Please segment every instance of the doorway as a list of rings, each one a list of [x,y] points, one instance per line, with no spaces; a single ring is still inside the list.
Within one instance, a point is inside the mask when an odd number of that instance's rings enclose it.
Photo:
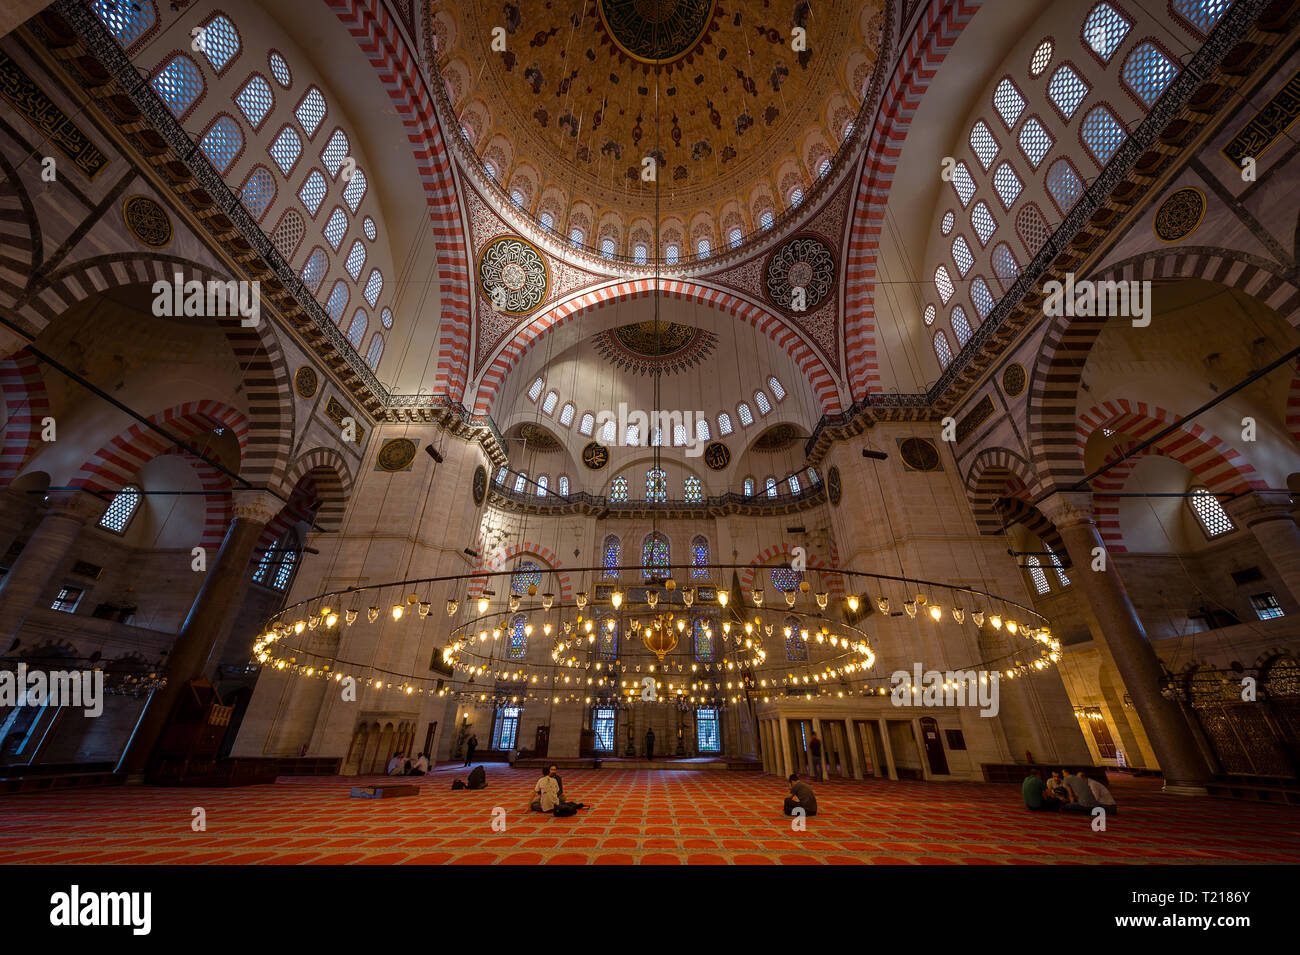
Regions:
[[[949,767],[936,719],[932,717],[924,717],[919,720],[922,740],[929,766],[931,775],[949,775]]]
[[[549,743],[549,726],[538,726],[536,732],[534,753],[534,757],[545,757],[548,755]]]
[[[436,761],[437,757],[433,749],[434,740],[436,735],[438,725],[438,721],[433,721],[428,724],[422,753],[427,754],[431,768]]]

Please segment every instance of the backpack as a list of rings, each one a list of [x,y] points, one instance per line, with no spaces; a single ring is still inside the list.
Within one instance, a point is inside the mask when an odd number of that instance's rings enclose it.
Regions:
[[[559,804],[554,811],[555,817],[565,817],[577,815],[578,810],[572,804],[567,802]]]
[[[472,790],[481,789],[486,787],[486,774],[484,769],[481,765],[475,767],[470,774],[468,780],[467,788]]]
[[[466,787],[465,783],[461,780],[457,779],[453,781],[451,788],[453,790],[458,790],[465,789]]]

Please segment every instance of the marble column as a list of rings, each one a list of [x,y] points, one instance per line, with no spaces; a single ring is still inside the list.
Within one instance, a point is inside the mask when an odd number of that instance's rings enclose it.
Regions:
[[[0,585],[0,630],[6,647],[19,632],[23,623],[42,595],[58,575],[61,567],[88,520],[104,511],[106,502],[85,491],[52,491],[45,496],[48,508]]]
[[[1083,492],[1057,492],[1041,504],[1041,510],[1055,524],[1074,566],[1070,577],[1094,612],[1103,638],[1128,693],[1152,743],[1165,779],[1165,792],[1183,795],[1205,795],[1208,770],[1190,728],[1174,702],[1162,696],[1163,671],[1138,615],[1099,534],[1092,512],[1091,494]],[[1094,553],[1103,559],[1095,563]]]
[[[860,780],[864,778],[864,770],[865,764],[859,751],[857,727],[853,718],[846,718],[844,726],[847,748],[847,758],[850,763],[849,769],[853,778]]]
[[[1259,544],[1269,562],[1295,601],[1300,602],[1300,529],[1291,513],[1291,493],[1286,490],[1264,490],[1251,492],[1224,504],[1225,509],[1236,524],[1248,528]]]
[[[809,745],[808,754],[809,771],[814,775],[821,777],[829,774],[827,767],[828,757],[828,739],[823,736],[820,720],[814,717],[811,721],[813,735],[821,740],[821,750],[820,761],[814,756]]]
[[[791,757],[790,730],[788,719],[781,715],[779,722],[781,745],[780,753],[782,765],[781,774],[784,778],[794,771]]]
[[[899,779],[893,753],[892,741],[890,735],[888,718],[879,718],[878,723],[884,754],[888,778],[894,780]]]
[[[280,502],[267,491],[235,491],[233,506],[233,518],[214,561],[207,573],[168,656],[165,683],[151,695],[117,768],[121,772],[136,776],[144,773],[188,680],[202,675],[221,635],[239,609],[248,580],[248,569],[257,543],[265,526],[278,513]]]

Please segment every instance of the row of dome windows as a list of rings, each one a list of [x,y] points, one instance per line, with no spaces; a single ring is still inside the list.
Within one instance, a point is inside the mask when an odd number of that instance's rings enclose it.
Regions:
[[[304,139],[315,139],[329,110],[320,88],[310,85],[293,111],[303,133],[288,122],[280,128],[266,150],[284,178],[289,179],[304,153]],[[189,116],[206,94],[206,84],[196,59],[184,53],[175,53],[153,72],[149,83],[178,121]],[[91,7],[128,53],[157,27],[157,14],[152,2],[127,4],[98,0]],[[219,77],[226,73],[243,49],[236,25],[222,13],[205,19],[195,35],[193,45]],[[342,201],[355,216],[368,188],[366,174],[349,158],[350,142],[343,129],[335,127],[320,154],[325,169],[337,180],[343,170]],[[238,121],[230,114],[220,112],[199,136],[197,144],[217,172],[226,176],[245,148],[245,135]],[[254,134],[260,132],[275,104],[275,95],[268,78],[254,71],[232,98]],[[254,220],[260,223],[279,192],[269,168],[257,164],[248,174],[238,192],[242,203]],[[295,209],[287,209],[271,234],[271,241],[286,260],[293,258],[305,235],[305,221]],[[311,218],[317,217],[328,191],[328,181],[320,169],[311,168],[296,194]],[[330,267],[328,255],[319,245],[309,254],[301,272],[302,282],[314,295],[319,293]],[[321,233],[337,254],[348,230],[349,218],[342,205],[334,206]],[[362,238],[355,238],[344,261],[344,270],[359,285],[368,254]],[[371,319],[365,309],[357,308],[347,328],[346,339],[359,354]],[[350,295],[341,279],[333,285],[325,308],[340,328]],[[268,51],[268,68],[277,85],[286,90],[293,85],[293,72],[279,51]],[[361,291],[370,308],[376,307],[385,283],[381,269],[372,266]],[[378,330],[372,337],[364,358],[371,368],[377,368],[385,343]],[[373,218],[367,215],[361,223],[365,238],[374,243],[378,230]],[[390,308],[381,311],[381,323],[386,330],[394,324]]]
[[[540,499],[550,495],[549,475],[541,475],[531,482],[526,472],[516,472],[512,487],[515,494],[533,494]],[[646,494],[644,500],[652,502],[664,502],[668,500],[668,484],[666,472],[660,468],[652,468],[647,471],[645,480]],[[764,495],[768,498],[777,498],[781,492],[781,485],[785,485],[790,494],[798,495],[805,489],[797,472],[778,480],[772,475],[763,480]],[[702,484],[699,478],[689,474],[683,481],[683,500],[688,503],[702,502],[704,498]],[[610,502],[625,502],[629,500],[629,480],[620,474],[611,481],[609,496]],[[556,491],[560,497],[567,497],[570,492],[569,476],[563,474],[558,477]],[[747,476],[742,483],[742,494],[746,497],[755,497],[756,485],[753,476]],[[505,487],[511,472],[503,465],[496,475],[495,484]],[[804,472],[810,487],[820,483],[819,474],[810,465]]]
[[[1009,75],[997,83],[991,103],[1008,134],[1025,118],[1015,138],[1022,157],[1034,171],[1039,170],[1056,140],[1038,115],[1025,116],[1027,98]],[[1136,43],[1119,70],[1122,85],[1144,109],[1150,109],[1179,72],[1176,60],[1149,38]],[[1025,187],[1010,158],[994,166],[1002,145],[982,118],[973,124],[967,141],[978,165],[987,175],[1004,211],[1009,213]],[[1099,2],[1090,11],[1080,33],[1084,46],[1104,67],[1110,64],[1134,23],[1109,2]],[[1099,167],[1104,167],[1128,136],[1124,125],[1106,105],[1098,104],[1086,113],[1078,130],[1081,142]],[[1062,62],[1050,76],[1046,86],[1047,98],[1063,124],[1070,124],[1092,88],[1072,63]],[[1061,157],[1049,166],[1043,178],[1046,191],[1062,217],[1071,210],[1084,191],[1083,179],[1067,158]],[[1230,7],[1230,0],[1174,0],[1170,8],[1203,37]],[[1015,229],[1031,258],[1048,241],[1052,231],[1037,204],[1027,202],[1015,216]],[[1007,242],[997,242],[990,253],[990,262],[1003,294],[1012,286],[1021,266]],[[987,202],[978,199],[970,211],[970,224],[981,248],[988,245],[999,225]],[[970,205],[978,186],[968,164],[959,160],[952,169],[951,184],[963,210]],[[981,322],[990,314],[996,302],[985,278],[978,275],[969,280],[970,300]],[[975,266],[975,255],[965,237],[958,233],[950,244],[951,259],[960,280],[965,280]],[[971,319],[960,303],[950,311],[950,323],[959,351],[973,337]],[[945,262],[934,271],[934,284],[942,306],[947,306],[956,293],[956,283]],[[1056,50],[1049,37],[1034,50],[1029,66],[1030,77],[1043,76]],[[944,329],[935,330],[932,343],[941,369],[946,369],[956,355]],[[940,226],[943,236],[952,233],[956,215],[946,211]],[[927,327],[934,323],[938,310],[930,303],[922,316]]]
[[[596,421],[595,412],[583,412],[578,428],[579,434],[589,437],[593,435]],[[774,406],[762,388],[754,391],[754,402],[762,416],[769,414]],[[577,410],[572,402],[566,402],[561,410],[557,421],[566,428],[571,427]],[[729,436],[734,431],[730,414],[724,411],[716,415],[719,436]],[[701,415],[696,420],[696,441],[713,440],[709,421]],[[749,404],[743,401],[737,405],[737,415],[743,427],[749,427],[755,419]],[[674,427],[673,446],[687,446],[690,442],[685,423],[676,423]],[[613,420],[606,420],[602,428],[600,440],[611,445],[617,440],[616,425]],[[558,391],[551,389],[541,404],[542,412],[551,416],[559,401]],[[787,393],[780,381],[773,374],[766,381],[777,402],[783,401]],[[526,396],[535,403],[539,400],[545,387],[544,377],[539,376],[530,386]],[[640,445],[639,424],[628,424],[624,443],[631,446]],[[661,428],[652,428],[648,446],[660,446],[662,442]]]

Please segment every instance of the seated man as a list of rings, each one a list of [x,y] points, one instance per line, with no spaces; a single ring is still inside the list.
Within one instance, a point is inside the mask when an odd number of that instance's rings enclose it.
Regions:
[[[1060,802],[1048,790],[1041,770],[1036,771],[1030,770],[1029,774],[1022,783],[1022,798],[1027,809],[1031,811],[1046,812],[1054,812],[1059,810]]]
[[[429,769],[429,763],[425,754],[421,753],[417,759],[411,772],[414,775],[426,775]]]
[[[557,781],[559,804],[573,807],[575,811],[586,808],[583,803],[569,802],[565,797],[562,778],[558,773],[558,767],[553,764],[548,767],[548,773]]]
[[[1118,811],[1116,801],[1107,786],[1088,776],[1087,783],[1090,791],[1097,805],[1101,806],[1110,815],[1117,815]]]
[[[1089,814],[1097,803],[1089,787],[1087,779],[1081,770],[1064,778],[1069,794],[1069,801],[1063,805],[1062,811],[1081,814]]]
[[[1045,780],[1048,793],[1056,798],[1059,802],[1065,802],[1069,800],[1069,791],[1065,784],[1062,770],[1056,770]]]
[[[386,774],[392,776],[404,774],[405,766],[405,761],[402,753],[394,753],[387,766]]]
[[[536,796],[529,807],[533,811],[552,813],[560,802],[559,787],[556,777],[551,774],[552,767],[548,767],[548,769],[536,783],[534,789]]]
[[[797,774],[792,773],[789,777],[791,795],[785,798],[783,810],[785,815],[794,815],[794,808],[802,808],[806,816],[815,816],[817,812],[817,804],[815,795],[811,787],[807,783],[800,781]]]

